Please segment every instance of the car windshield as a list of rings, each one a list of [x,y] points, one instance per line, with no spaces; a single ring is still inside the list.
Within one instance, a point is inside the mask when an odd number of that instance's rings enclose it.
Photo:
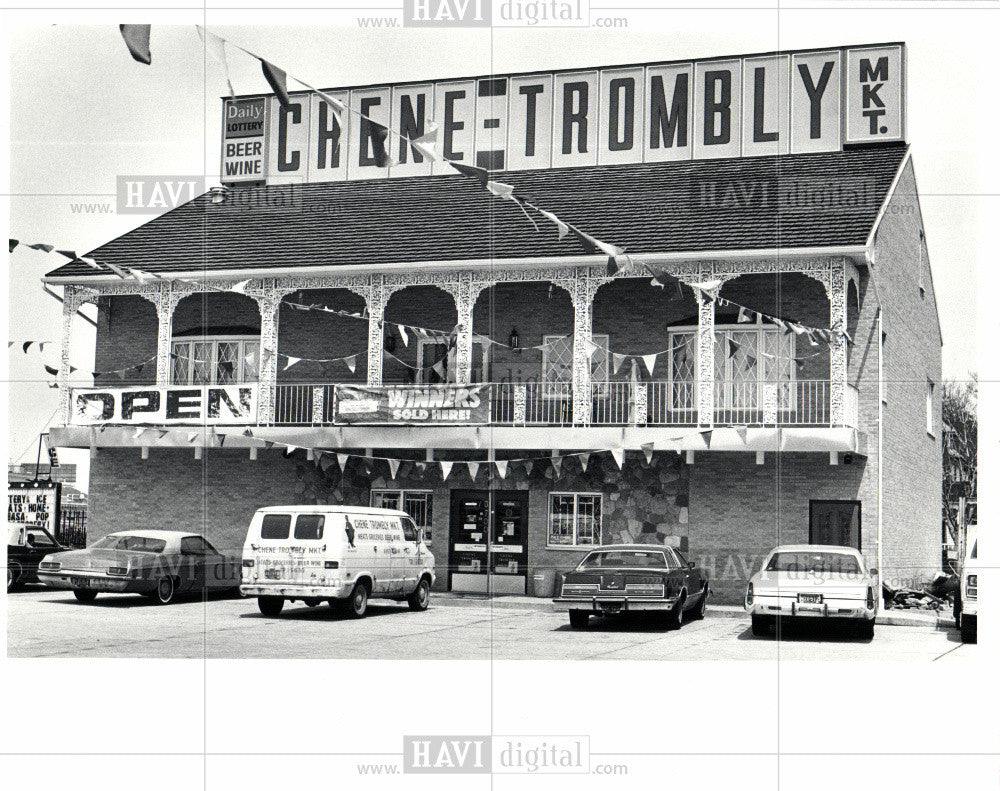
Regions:
[[[591,553],[580,564],[579,569],[639,567],[646,568],[666,568],[666,562],[662,552],[654,551],[604,551]]]
[[[138,552],[161,553],[165,549],[166,540],[142,536],[119,534],[106,536],[98,541],[89,548],[94,549],[107,549]]]
[[[774,552],[767,565],[765,571],[808,573],[814,574],[823,573],[860,574],[860,568],[856,558],[849,554],[837,552],[805,551]]]

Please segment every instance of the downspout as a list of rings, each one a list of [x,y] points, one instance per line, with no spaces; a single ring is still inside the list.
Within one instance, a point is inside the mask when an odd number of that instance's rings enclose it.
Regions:
[[[883,309],[875,271],[875,247],[874,236],[865,255],[876,301],[877,361],[878,393],[877,416],[878,455],[876,517],[876,562],[881,583],[884,579],[883,556],[883,439],[884,435],[883,422],[885,387],[883,368]]]

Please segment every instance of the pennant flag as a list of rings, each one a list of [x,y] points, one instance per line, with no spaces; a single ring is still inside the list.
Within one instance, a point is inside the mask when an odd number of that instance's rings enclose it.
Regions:
[[[48,365],[45,365],[44,368],[47,373],[54,376],[58,374],[58,370]]]
[[[750,315],[750,312],[746,308],[741,306],[738,313],[738,323],[745,323],[752,322],[753,320]]]
[[[526,460],[524,461],[526,471],[526,475],[530,477],[534,467],[534,462],[530,460]]]
[[[450,474],[454,462],[448,461],[440,461],[439,463],[442,475],[442,480],[446,480]]]
[[[227,435],[223,434],[219,434],[218,437],[218,446],[221,447],[223,446],[226,439]]]
[[[493,195],[500,198],[508,200],[514,200],[513,192],[514,186],[498,181],[490,180],[485,184],[485,188]]]
[[[618,449],[611,449],[610,452],[619,469],[622,469],[624,461],[624,452],[625,454],[623,447]]]
[[[704,293],[717,289],[722,285],[722,281],[718,279],[711,280],[690,284],[692,288],[694,288]]]
[[[196,440],[198,436],[198,432],[189,432],[187,438],[189,442],[193,442]]]
[[[438,161],[440,158],[436,152],[439,128],[433,120],[427,122],[427,125],[425,133],[410,141],[411,147],[415,148],[424,156],[433,161]],[[416,159],[415,154],[415,161],[421,161]]]
[[[282,371],[287,370],[294,365],[301,361],[301,359],[293,356],[287,356],[287,362]]]
[[[76,367],[72,366],[69,367],[69,372],[72,373],[76,372],[78,370]]]
[[[645,443],[640,446],[644,454],[647,465],[651,462],[652,459],[654,446],[652,442],[648,443]]]
[[[123,279],[128,279],[128,274],[121,268],[115,265],[116,264],[107,263],[106,266],[108,268],[115,274],[119,277]]]
[[[475,461],[466,462],[470,479],[473,481],[476,479],[480,465],[480,463]]]
[[[372,142],[373,156],[376,166],[380,168],[385,168],[394,163],[388,150],[388,140],[390,131],[387,127],[370,120],[372,130],[370,138]]]
[[[782,329],[787,333],[789,330],[788,324],[779,318],[775,317],[771,317],[770,319],[772,323],[773,323]]]
[[[590,340],[587,340],[586,345],[586,354],[588,358],[592,358],[595,352],[600,348],[597,344]]]
[[[747,436],[748,432],[747,427],[743,426],[735,426],[735,430],[743,444],[746,445],[747,443]]]
[[[653,372],[658,354],[650,354],[642,356],[642,359],[651,377],[653,374]]]
[[[651,286],[660,288],[661,290],[665,289],[665,285],[659,280],[655,277],[653,277],[650,282]]]
[[[399,459],[390,458],[385,460],[387,461],[392,479],[395,480],[397,474],[401,463]]]
[[[228,290],[232,292],[246,295],[246,288],[251,281],[248,279],[239,282],[230,287]]]
[[[596,238],[580,230],[572,225],[568,225],[569,231],[581,244],[588,254],[595,254],[601,252],[612,258],[622,255],[626,249],[603,242]]]
[[[139,438],[145,433],[147,429],[142,427],[137,427],[134,431],[133,435],[135,439]]]
[[[342,122],[342,114],[347,110],[347,106],[340,100],[322,91],[311,89],[317,93],[320,97],[334,112],[337,118],[338,122]]]
[[[535,207],[534,208],[558,227],[558,238],[561,239],[569,232],[569,225],[561,220],[554,213]]]
[[[146,65],[151,65],[150,40],[151,24],[119,24],[120,32],[133,59]]]
[[[26,245],[31,249],[42,251],[47,253],[51,253],[55,248],[51,245],[40,243]]]
[[[208,31],[202,27],[196,25],[199,34],[205,44],[207,52],[222,66],[231,97],[235,97],[235,92],[229,70],[225,48],[225,41],[220,37]]]
[[[265,446],[265,449],[272,449],[275,445],[274,441],[269,441],[265,440],[264,442]]]
[[[794,361],[796,365],[798,370],[802,370],[804,367],[805,362],[804,359],[800,358],[794,358]]]
[[[27,341],[23,343],[22,348],[23,352],[26,353],[31,345],[33,344],[33,341]]]
[[[728,349],[728,356],[731,358],[735,356],[738,353],[740,346],[738,343],[731,338],[727,339]]]
[[[283,108],[290,108],[290,99],[287,87],[287,77],[286,72],[261,58],[260,61],[264,76],[270,86],[277,96]]]
[[[475,166],[466,165],[452,160],[445,160],[454,168],[462,174],[476,179],[485,188],[489,180],[489,174],[486,169]]]
[[[789,325],[796,335],[801,335],[806,332],[806,328],[799,324],[793,322],[789,322]]]
[[[335,455],[339,467],[342,471],[346,469],[346,466],[349,458],[349,454],[343,454],[339,453]]]
[[[353,355],[344,359],[345,363],[352,374],[354,373],[356,369],[357,355]]]
[[[613,373],[617,375],[621,367],[626,358],[625,354],[612,353],[613,365]]]
[[[808,341],[810,345],[815,347],[820,345],[816,339],[815,332],[817,331],[810,329],[807,333]]]
[[[432,366],[432,370],[436,372],[442,379],[446,379],[446,372],[443,359]]]
[[[711,440],[713,432],[712,428],[700,432],[701,437],[705,442],[706,448],[710,447]]]
[[[328,454],[321,454],[318,464],[323,472],[326,473],[333,464],[335,463],[333,458]]]
[[[75,261],[77,259],[77,255],[75,251],[65,250],[56,250],[57,253],[66,257],[71,261]]]
[[[16,247],[18,246],[19,242],[18,240],[11,238],[9,240],[9,252],[13,252]]]
[[[586,473],[590,458],[590,453],[584,453],[579,456],[581,467],[582,472]]]
[[[10,341],[8,341],[8,348],[11,348],[14,344],[16,342]]]
[[[495,464],[499,475],[502,480],[506,478],[508,463],[506,460],[495,460],[494,464]]]
[[[96,262],[93,258],[85,257],[81,257],[78,259],[93,269],[102,269],[102,266]]]
[[[158,432],[158,439],[163,439],[169,432],[165,430],[162,430]]]
[[[401,337],[404,347],[408,347],[409,337],[404,325],[399,324],[401,325],[397,325],[397,328]]]
[[[562,457],[558,456],[552,456],[550,458],[553,469],[555,472],[556,476],[560,476],[562,467]]]

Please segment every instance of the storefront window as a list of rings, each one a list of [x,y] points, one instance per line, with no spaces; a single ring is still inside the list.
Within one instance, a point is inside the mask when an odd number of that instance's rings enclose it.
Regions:
[[[258,381],[258,358],[260,341],[259,337],[240,337],[210,338],[200,337],[196,340],[175,340],[172,344],[171,380],[173,384],[190,385],[217,384],[238,384]]]
[[[372,507],[403,510],[412,518],[415,525],[422,530],[425,543],[430,544],[432,540],[432,493],[427,491],[403,490],[372,490],[370,502]]]
[[[602,496],[598,494],[552,493],[550,497],[548,542],[549,546],[586,546],[599,545],[601,541],[601,512]]]

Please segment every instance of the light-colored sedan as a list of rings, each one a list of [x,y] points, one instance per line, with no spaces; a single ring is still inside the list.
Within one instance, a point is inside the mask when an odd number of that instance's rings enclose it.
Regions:
[[[879,587],[876,569],[868,569],[860,552],[850,547],[819,545],[786,545],[777,547],[768,555],[759,571],[751,577],[747,588],[745,605],[751,617],[753,635],[765,636],[781,617],[783,624],[793,619],[820,619],[834,621],[855,621],[865,638],[873,638]]]

